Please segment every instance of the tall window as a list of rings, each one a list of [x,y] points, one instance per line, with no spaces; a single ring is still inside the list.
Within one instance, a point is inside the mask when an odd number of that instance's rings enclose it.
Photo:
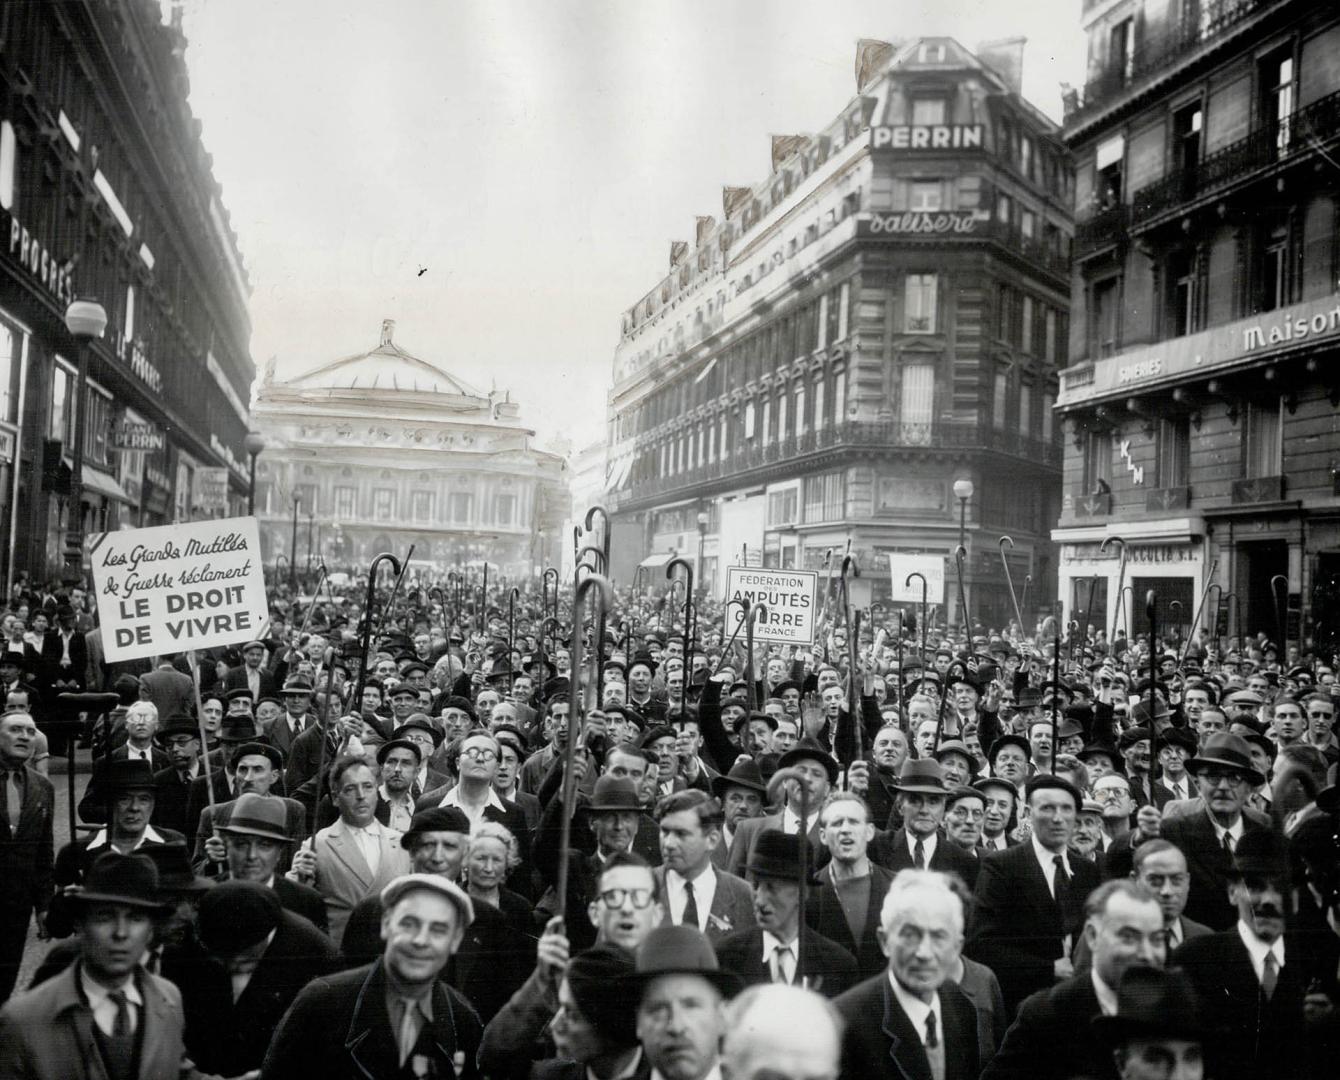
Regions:
[[[1170,308],[1171,320],[1170,329],[1173,336],[1181,336],[1200,329],[1198,295],[1195,258],[1191,253],[1183,251],[1174,254],[1169,261],[1168,276],[1171,289]]]
[[[1092,494],[1102,490],[1110,490],[1112,474],[1113,442],[1111,431],[1089,431],[1085,438],[1083,466],[1083,485],[1085,494]]]
[[[762,421],[762,432],[761,441],[765,446],[771,442],[771,397],[765,396],[763,400]]]
[[[797,380],[794,392],[794,404],[795,432],[798,438],[805,435],[807,430],[806,400],[805,386],[802,378]]]
[[[814,382],[813,414],[814,420],[813,426],[816,432],[822,430],[824,425],[825,387],[825,380],[821,377]]]
[[[905,320],[904,333],[935,333],[936,326],[937,275],[932,273],[907,274],[905,285]]]
[[[500,526],[510,526],[516,523],[516,514],[517,498],[515,494],[498,494],[495,499],[495,523]]]
[[[768,508],[767,523],[769,528],[774,528],[791,525],[796,521],[799,491],[797,487],[792,486],[787,488],[770,492],[768,498]]]
[[[18,330],[0,321],[0,421],[15,422],[17,409],[17,390],[23,363],[23,353],[26,337]]]
[[[845,340],[848,332],[848,311],[850,295],[850,288],[849,283],[845,282],[840,286],[838,302],[838,316],[837,341]]]
[[[473,497],[471,492],[453,492],[448,495],[448,505],[450,521],[454,523],[468,523],[471,519],[473,511]]]
[[[112,401],[111,396],[90,385],[87,394],[87,413],[83,439],[86,459],[92,463],[105,466],[109,463],[108,446],[112,415]]]
[[[934,364],[918,362],[902,365],[899,407],[900,441],[911,445],[926,445],[930,444],[934,415]]]
[[[940,180],[914,180],[910,186],[910,200],[909,209],[915,211],[938,211],[942,208],[943,186]]]
[[[1176,112],[1173,119],[1176,148],[1176,167],[1181,170],[1183,181],[1183,194],[1189,196],[1195,193],[1197,171],[1199,167],[1203,121],[1203,112],[1200,102],[1195,102],[1186,106]]]
[[[1245,410],[1244,425],[1244,477],[1251,478],[1276,476],[1282,473],[1281,418],[1281,400],[1249,402]]]
[[[1263,114],[1268,121],[1277,125],[1274,143],[1277,154],[1281,157],[1289,151],[1292,134],[1291,115],[1293,111],[1296,94],[1296,84],[1293,58],[1289,50],[1273,53],[1262,64]]]
[[[1159,421],[1157,433],[1158,469],[1157,486],[1163,488],[1181,487],[1186,485],[1188,474],[1190,433],[1188,419],[1179,417],[1174,419],[1164,419]]]
[[[829,296],[826,292],[820,299],[818,307],[817,332],[816,348],[820,350],[826,348],[828,340]]]
[[[1055,404],[1055,396],[1048,390],[1042,397],[1042,439],[1050,444],[1053,437],[1053,411]]]
[[[1057,358],[1057,316],[1055,311],[1049,307],[1046,311],[1045,318],[1045,328],[1044,355],[1045,359],[1051,362],[1055,362]]]
[[[833,409],[834,424],[838,425],[842,423],[845,417],[846,373],[845,369],[834,372]]]
[[[1032,435],[1032,386],[1026,382],[1021,382],[1019,389],[1018,424],[1018,429],[1021,435],[1028,436]]]
[[[1036,216],[1034,212],[1029,210],[1022,210],[1020,216],[1020,230],[1022,237],[1026,240],[1030,240],[1034,239],[1036,231]]]
[[[1111,277],[1094,283],[1092,291],[1092,302],[1090,310],[1091,330],[1091,355],[1095,357],[1107,357],[1115,354],[1118,342],[1120,277]]]
[[[1010,226],[1012,222],[1013,212],[1013,200],[1009,195],[1003,194],[998,194],[996,201],[996,217],[997,221],[1006,226]]]
[[[729,413],[723,413],[720,424],[720,457],[723,462],[729,457]]]
[[[788,405],[788,396],[784,388],[777,396],[777,417],[778,437],[779,441],[786,440],[788,433],[788,423],[787,419]]]
[[[71,447],[74,421],[73,412],[72,388],[74,381],[74,371],[66,366],[58,359],[53,368],[50,422],[48,437],[62,441],[67,449]]]
[[[432,491],[416,491],[411,492],[411,511],[413,520],[417,522],[428,522],[432,520],[433,516],[435,496]]]
[[[998,369],[993,375],[992,425],[995,430],[1004,430],[1006,426],[1009,381],[1007,372],[1003,369]]]
[[[755,406],[752,400],[745,403],[744,418],[744,437],[751,440],[755,434]]]
[[[1022,299],[1020,345],[1024,352],[1029,353],[1033,352],[1034,323],[1035,315],[1033,298],[1025,295]]]
[[[845,506],[845,474],[839,471],[804,478],[804,522],[809,523],[825,522],[839,520],[844,516]]]
[[[912,106],[911,125],[919,126],[944,125],[947,121],[947,103],[944,97],[919,97],[913,99]]]
[[[1111,28],[1109,42],[1109,60],[1110,70],[1114,72],[1123,84],[1132,78],[1134,63],[1134,18],[1125,18]]]
[[[1286,225],[1278,225],[1264,237],[1259,296],[1259,309],[1263,311],[1275,310],[1289,303],[1289,253],[1288,230]]]
[[[356,488],[352,486],[338,486],[334,488],[335,517],[339,520],[353,519],[356,515]]]
[[[379,488],[373,490],[373,516],[380,521],[388,521],[395,515],[395,491],[391,489]]]
[[[1034,144],[1032,138],[1026,135],[1021,138],[1020,145],[1020,170],[1030,179],[1034,179]]]

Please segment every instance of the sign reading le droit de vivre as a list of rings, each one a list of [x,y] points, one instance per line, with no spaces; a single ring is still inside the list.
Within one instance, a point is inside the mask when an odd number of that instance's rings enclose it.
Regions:
[[[89,552],[106,659],[112,662],[153,655],[236,644],[262,636],[268,611],[256,518],[232,518],[97,534],[89,537]]]
[[[814,642],[818,573],[811,571],[780,570],[749,567],[728,567],[726,599],[737,601],[747,599],[751,605],[763,605],[767,613],[755,623],[754,636],[756,641],[808,645]],[[727,630],[733,633],[744,613],[738,604],[730,604]],[[745,630],[741,630],[740,641],[744,640]]]
[[[890,553],[889,558],[891,577],[891,601],[895,603],[920,603],[922,599],[921,582],[915,579],[908,583],[908,576],[913,573],[920,573],[926,580],[926,603],[931,604],[944,604],[946,558],[940,555],[915,555]]]

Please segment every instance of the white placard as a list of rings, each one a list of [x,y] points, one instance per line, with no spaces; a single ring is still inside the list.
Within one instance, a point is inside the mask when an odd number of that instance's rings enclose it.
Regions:
[[[236,644],[262,637],[269,618],[256,518],[246,517],[92,534],[88,541],[105,658],[114,661]]]
[[[748,599],[751,605],[763,605],[767,613],[755,623],[754,636],[756,641],[808,645],[814,641],[817,610],[818,574],[812,571],[769,569],[733,566],[727,569],[726,600]],[[732,634],[741,621],[743,613],[739,604],[729,604],[726,631]],[[741,641],[746,631],[741,630]]]
[[[946,561],[945,556],[889,554],[891,580],[891,600],[895,603],[920,603],[922,599],[921,583],[915,579],[907,585],[908,576],[915,572],[923,575],[927,584],[926,601],[930,605],[944,604]]]

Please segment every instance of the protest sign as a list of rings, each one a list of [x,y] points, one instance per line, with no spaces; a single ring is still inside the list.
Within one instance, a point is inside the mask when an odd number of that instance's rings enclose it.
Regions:
[[[260,637],[264,633],[268,610],[256,518],[233,518],[89,535],[89,551],[105,656],[108,662],[236,644]]]
[[[227,513],[228,471],[226,467],[199,467],[194,474],[193,509],[204,514]]]
[[[766,569],[750,567],[728,567],[726,595],[728,601],[747,599],[751,605],[764,605],[767,614],[755,624],[754,637],[756,641],[809,645],[814,642],[817,604],[818,573],[810,571]],[[743,617],[742,608],[737,604],[729,604],[728,629],[732,633]]]
[[[889,554],[891,577],[891,593],[890,598],[893,603],[920,603],[922,599],[921,582],[916,580],[907,585],[908,576],[915,572],[923,575],[927,584],[926,603],[933,605],[943,604],[945,587],[945,557],[941,555],[913,555]]]

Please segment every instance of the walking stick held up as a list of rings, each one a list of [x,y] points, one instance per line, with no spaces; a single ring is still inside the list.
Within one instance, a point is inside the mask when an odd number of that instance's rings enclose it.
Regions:
[[[796,972],[799,977],[804,970],[804,929],[806,925],[806,899],[809,869],[810,843],[806,828],[809,791],[805,775],[793,767],[776,771],[768,782],[767,793],[769,805],[777,805],[783,785],[788,782],[794,784],[800,818],[800,862],[797,877],[799,891],[798,924],[801,930],[796,943],[797,954],[796,963]]]
[[[363,631],[360,648],[358,674],[353,697],[354,708],[361,710],[361,705],[372,640],[372,626],[376,602],[375,598],[377,575],[380,565],[384,562],[389,563],[398,579],[402,574],[402,567],[398,559],[390,552],[383,552],[375,557],[369,567],[368,580],[363,617]]]
[[[593,624],[612,607],[614,599],[612,586],[604,576],[593,572],[575,584],[572,611],[572,633],[570,647],[571,668],[568,731],[563,753],[561,833],[556,881],[557,915],[565,919],[569,871],[572,816],[575,808],[576,788],[574,762],[585,719],[582,682],[584,659],[582,626],[583,612],[594,591]]]
[[[691,671],[692,639],[692,617],[694,570],[692,564],[678,556],[669,561],[666,567],[666,580],[673,580],[675,576],[674,572],[676,568],[683,568],[685,581],[684,620],[682,638],[683,658],[686,674]]]

